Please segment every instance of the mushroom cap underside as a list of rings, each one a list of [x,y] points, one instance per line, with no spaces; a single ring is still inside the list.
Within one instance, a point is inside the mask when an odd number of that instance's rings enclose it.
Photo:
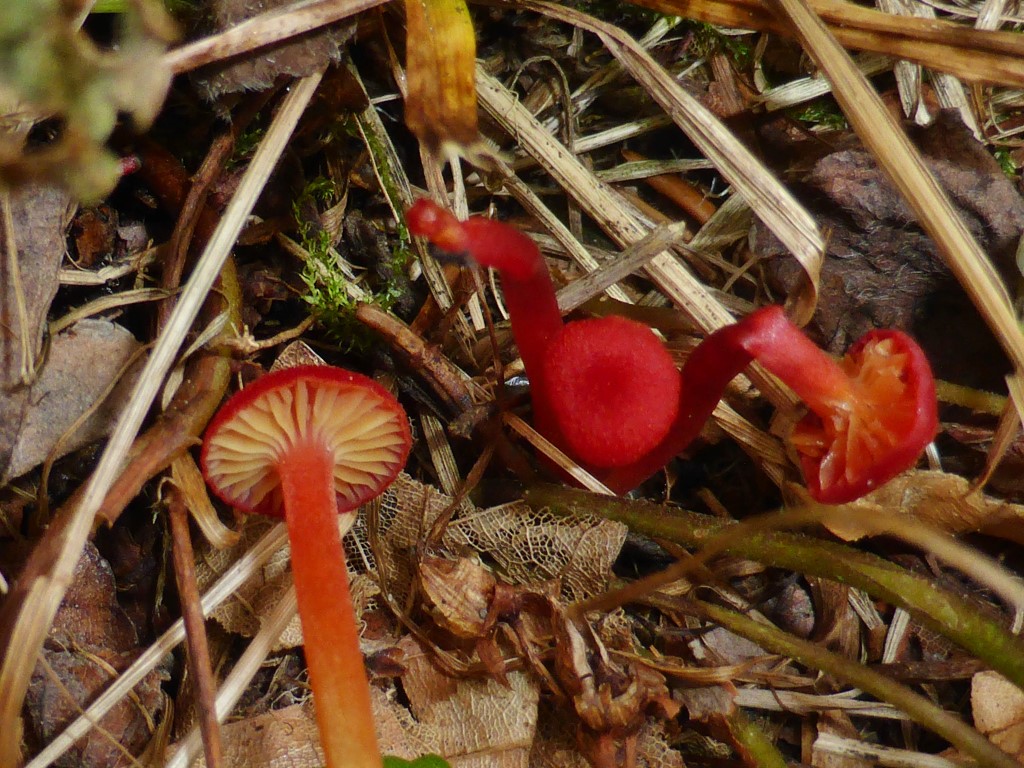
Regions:
[[[397,400],[379,384],[360,374],[328,366],[301,366],[265,375],[229,399],[208,426],[201,454],[202,470],[212,490],[222,501],[247,512],[279,516],[283,514],[280,484],[281,465],[293,451],[313,448],[329,451],[334,457],[334,484],[339,512],[351,510],[373,498],[391,483],[404,466],[412,442],[407,417]]]

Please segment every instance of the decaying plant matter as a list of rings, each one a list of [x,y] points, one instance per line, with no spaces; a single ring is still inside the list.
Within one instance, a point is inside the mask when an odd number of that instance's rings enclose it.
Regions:
[[[1004,286],[1022,223],[1019,94],[956,82],[1024,84],[1024,50],[1008,8],[914,4],[914,18],[834,0],[644,0],[689,18],[662,17],[625,5],[443,0],[273,0],[167,0],[187,42],[165,55],[164,16],[147,0],[16,0],[0,21],[0,96],[22,99],[0,137],[0,185],[43,179],[64,188],[0,189],[2,399],[0,525],[0,766],[100,768],[152,744],[152,761],[185,768],[206,740],[206,763],[261,766],[283,753],[290,764],[436,767],[485,755],[530,768],[826,764],[838,750],[870,750],[879,760],[912,765],[935,757],[1009,768],[1023,761],[1024,649],[1012,623],[1024,609],[1017,579],[1022,507],[1019,370],[1003,395],[968,389],[1024,366],[1024,339]],[[38,460],[8,463],[7,450],[54,401],[45,383],[87,314],[101,314],[147,356],[144,371],[85,412],[103,415],[105,442],[61,461],[70,435],[31,436]],[[70,213],[66,190],[98,195],[114,181],[118,155],[143,164],[101,205]],[[1001,349],[982,380],[963,376],[964,346]],[[172,98],[144,141],[116,125],[120,114],[145,127],[175,73]],[[871,85],[923,126],[908,144]],[[338,389],[390,396],[355,420]],[[346,470],[326,437],[344,431],[364,449]],[[959,307],[974,305],[986,346],[959,332]],[[196,464],[230,477],[211,502]],[[197,439],[229,388],[242,391],[212,423],[206,448]],[[175,552],[180,589],[163,589],[169,537]],[[222,63],[246,74],[226,87],[209,87]],[[209,541],[188,549],[190,512]],[[727,35],[695,18],[764,31]],[[894,308],[883,289],[898,280],[908,301]],[[223,19],[222,31],[204,38],[199,19]],[[952,402],[940,433],[935,393]],[[371,464],[383,469],[387,490],[368,482]],[[242,438],[271,437],[271,448],[243,447]],[[260,521],[232,510],[249,506],[273,516]],[[464,270],[444,254],[496,269]],[[928,361],[958,386],[933,382]],[[200,663],[205,633],[216,664]],[[967,533],[994,558],[958,542]],[[914,467],[931,439],[928,471]],[[852,61],[828,33],[860,52]],[[158,485],[169,464],[175,491]],[[335,388],[317,396],[306,378]]]

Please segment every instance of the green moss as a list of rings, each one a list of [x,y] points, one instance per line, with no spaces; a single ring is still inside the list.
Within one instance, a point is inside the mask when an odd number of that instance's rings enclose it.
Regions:
[[[795,119],[808,124],[811,129],[834,131],[846,130],[848,126],[845,116],[830,99],[819,99],[804,107],[793,112],[791,116]]]
[[[373,286],[362,280],[355,282],[343,268],[340,257],[333,247],[330,233],[308,218],[310,209],[320,210],[336,203],[339,197],[336,185],[327,178],[318,178],[307,186],[293,204],[293,212],[298,223],[297,232],[299,243],[309,255],[300,276],[307,289],[302,299],[311,307],[311,312],[333,341],[346,350],[367,348],[373,339],[363,325],[354,318],[355,310],[360,303],[372,303],[385,310],[390,310],[402,296],[402,287],[397,280],[383,279]],[[391,263],[378,273],[402,275],[409,261],[411,253],[407,240],[392,251]],[[357,286],[363,298],[355,298],[353,284]]]
[[[687,30],[694,36],[688,50],[695,58],[707,58],[714,53],[724,53],[730,60],[738,71],[746,70],[753,63],[753,48],[750,44],[748,35],[738,36],[725,34],[718,28],[713,25],[701,22],[691,21],[686,21],[683,28]]]
[[[264,127],[260,125],[250,124],[237,138],[232,154],[227,163],[227,168],[232,169],[247,163],[265,136],[266,131]]]
[[[1004,174],[1012,181],[1017,181],[1020,167],[1014,158],[1010,149],[1001,147],[997,147],[994,152],[994,157],[999,164]]]

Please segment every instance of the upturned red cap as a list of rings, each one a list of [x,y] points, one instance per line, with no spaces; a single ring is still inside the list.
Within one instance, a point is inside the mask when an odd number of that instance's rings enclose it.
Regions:
[[[790,440],[797,451],[808,488],[813,498],[824,503],[843,503],[860,497],[883,484],[913,465],[938,430],[937,404],[934,380],[927,360],[919,346],[908,335],[892,330],[877,330],[868,333],[855,344],[840,363],[850,380],[848,394],[836,400],[834,407],[826,411],[812,404],[811,411],[796,426]]]

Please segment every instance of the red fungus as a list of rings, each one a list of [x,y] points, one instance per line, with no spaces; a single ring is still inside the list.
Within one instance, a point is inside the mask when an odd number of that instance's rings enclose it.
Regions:
[[[380,768],[382,761],[378,746],[338,523],[338,513],[350,511],[382,492],[403,467],[412,443],[407,419],[400,405],[387,391],[365,376],[330,367],[302,366],[266,375],[231,398],[210,423],[202,449],[202,470],[213,492],[225,502],[246,512],[285,517],[289,535],[292,567],[317,718],[327,765],[333,768]]]
[[[680,377],[671,357],[659,339],[645,325],[620,317],[612,316],[569,323],[550,345],[543,370],[546,385],[558,397],[554,417],[570,454],[584,464],[600,468],[623,467],[636,462],[649,452],[667,435],[675,420],[679,405]]]
[[[826,503],[841,503],[858,498],[912,466],[938,430],[937,403],[933,375],[923,351],[907,334],[893,330],[874,330],[861,337],[839,363],[824,353],[788,321],[780,307],[765,307],[731,327],[737,343],[794,390],[810,411],[797,425],[790,440],[799,455],[806,482],[813,498]]]
[[[426,237],[442,250],[469,256],[478,264],[498,270],[516,344],[530,380],[536,429],[560,448],[590,468],[618,467],[634,461],[661,440],[677,412],[678,372],[660,342],[647,326],[620,318],[607,318],[564,326],[548,270],[533,240],[511,227],[482,217],[462,222],[429,200],[420,199],[407,211],[407,222],[413,234]],[[650,369],[649,381],[635,381],[619,373],[633,368]]]
[[[823,503],[843,503],[860,497],[912,466],[937,431],[938,423],[934,378],[923,352],[913,339],[898,330],[872,330],[853,345],[842,361],[833,360],[787,319],[781,306],[768,306],[708,336],[691,354],[683,369],[679,416],[666,438],[642,459],[603,478],[608,487],[625,490],[636,486],[683,450],[698,434],[730,381],[755,359],[792,389],[808,407],[809,413],[796,425],[790,440],[797,453],[811,497]]]
[[[543,366],[548,346],[561,331],[563,323],[547,268],[536,246],[530,238],[509,226],[483,218],[474,218],[461,222],[452,214],[426,199],[420,199],[407,211],[407,222],[412,234],[426,237],[439,248],[450,253],[469,255],[477,264],[498,270],[501,276],[504,300],[511,319],[513,334],[535,393],[543,377]]]
[[[938,430],[933,376],[923,353],[911,338],[897,331],[874,331],[857,342],[840,364],[825,354],[786,318],[781,307],[767,307],[710,335],[693,351],[680,375],[650,329],[622,318],[601,318],[562,325],[551,283],[539,251],[530,239],[506,225],[478,217],[462,222],[431,202],[420,199],[409,212],[410,230],[446,250],[465,254],[482,265],[498,268],[514,334],[530,380],[537,429],[617,492],[626,492],[655,473],[696,438],[730,381],[755,359],[790,386],[806,403],[810,412],[798,423],[792,438],[812,497],[828,504],[856,499],[911,466]]]

